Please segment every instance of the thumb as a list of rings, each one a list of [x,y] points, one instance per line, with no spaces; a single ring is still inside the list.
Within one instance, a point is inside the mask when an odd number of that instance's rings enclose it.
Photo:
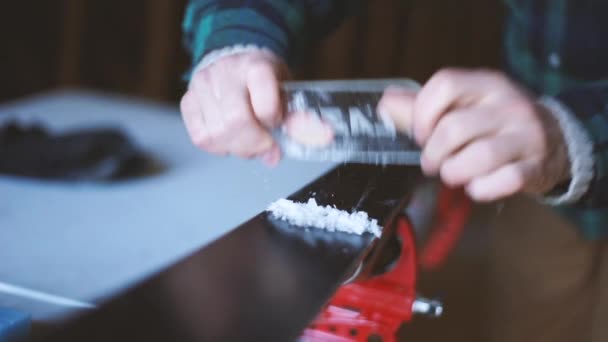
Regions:
[[[273,127],[279,124],[282,118],[282,102],[280,88],[280,75],[275,65],[268,63],[253,66],[248,73],[247,86],[248,86],[251,104],[255,115],[259,122],[268,128]]]
[[[414,105],[417,93],[416,91],[395,86],[386,89],[380,101],[379,101],[377,110],[383,120],[390,120],[397,130],[406,133],[410,136],[412,136],[413,128],[413,115]]]

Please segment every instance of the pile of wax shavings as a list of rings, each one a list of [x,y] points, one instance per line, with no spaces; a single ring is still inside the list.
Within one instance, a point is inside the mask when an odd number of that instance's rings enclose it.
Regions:
[[[328,206],[319,206],[314,198],[310,198],[307,203],[300,203],[285,199],[280,199],[270,205],[267,210],[271,213],[274,218],[284,220],[293,225],[304,227],[311,227],[333,231],[337,231],[360,235],[367,232],[379,237],[382,229],[378,224],[376,219],[370,219],[367,213],[361,211],[357,212],[351,213]]]

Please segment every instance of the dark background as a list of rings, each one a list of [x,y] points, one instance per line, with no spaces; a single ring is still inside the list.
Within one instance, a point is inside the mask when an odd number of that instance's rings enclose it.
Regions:
[[[5,1],[0,10],[0,37],[2,56],[0,66],[0,102],[53,88],[75,87],[100,90],[173,102],[177,102],[184,88],[181,76],[191,62],[182,47],[181,22],[186,0],[52,0],[48,1]],[[347,22],[333,35],[310,50],[307,64],[296,76],[303,79],[332,78],[410,77],[422,82],[441,66],[500,66],[501,18],[502,9],[500,1],[476,0],[371,0],[362,15]]]

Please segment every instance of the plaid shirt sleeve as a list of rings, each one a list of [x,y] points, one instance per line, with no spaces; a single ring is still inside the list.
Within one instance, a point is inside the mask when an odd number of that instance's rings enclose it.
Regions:
[[[215,50],[237,45],[253,45],[271,50],[291,66],[298,64],[297,58],[309,42],[322,36],[334,29],[349,12],[356,8],[360,1],[353,0],[240,0],[190,0],[187,6],[183,26],[185,47],[192,56],[192,64],[196,65],[206,55]]]
[[[608,81],[597,81],[561,92],[557,97],[560,101],[568,107],[579,119],[592,141],[593,146],[594,168],[594,177],[587,193],[576,205],[576,207],[585,208],[593,208],[608,207],[608,165]]]
[[[608,141],[608,65],[604,62],[608,56],[608,48],[604,42],[608,29],[605,13],[608,9],[608,2],[597,0],[589,0],[586,6],[578,6],[578,0],[558,0],[547,2],[539,2],[531,0],[506,0],[509,13],[505,28],[505,67],[514,78],[529,88],[535,93],[554,97],[558,100],[574,114],[586,132],[593,146],[594,169],[592,182],[584,196],[576,203],[569,206],[568,210],[582,210],[580,215],[593,216],[589,214],[594,210],[602,211],[604,218],[590,225],[598,226],[600,222],[608,222]]]
[[[570,111],[576,115],[591,140],[593,147],[594,171],[593,178],[586,194],[575,204],[556,208],[556,209],[579,228],[580,233],[587,239],[594,240],[608,237],[608,178],[608,80],[605,81],[598,81],[575,87],[557,94],[556,98],[568,107]]]

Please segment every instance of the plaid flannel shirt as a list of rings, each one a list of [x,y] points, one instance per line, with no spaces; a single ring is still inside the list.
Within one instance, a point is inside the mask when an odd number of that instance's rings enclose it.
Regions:
[[[608,2],[601,0],[506,0],[507,12],[504,42],[505,70],[515,79],[539,95],[554,96],[576,115],[592,140],[594,151],[594,178],[586,195],[577,204],[555,208],[575,222],[586,238],[597,238],[608,233],[608,21]],[[327,34],[337,27],[345,16],[355,12],[361,1],[346,0],[190,0],[183,25],[185,46],[191,54],[194,66],[205,56],[212,51],[241,44],[249,44],[269,49],[282,58],[291,66],[296,65],[301,52],[313,41]]]

